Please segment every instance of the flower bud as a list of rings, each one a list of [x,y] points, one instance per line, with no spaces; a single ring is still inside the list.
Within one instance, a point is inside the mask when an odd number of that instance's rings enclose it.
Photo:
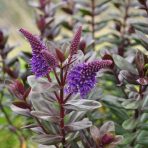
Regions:
[[[79,45],[79,49],[82,50],[83,54],[84,52],[85,54],[86,42],[84,39],[80,41]]]
[[[44,30],[46,24],[45,19],[44,15],[43,17],[41,14],[39,18],[37,18],[37,23],[36,21],[37,25],[37,26],[41,32]]]
[[[114,136],[111,134],[104,134],[101,139],[101,143],[104,145],[106,145],[112,143],[114,140]]]
[[[70,50],[70,56],[71,56],[77,53],[78,48],[81,36],[82,30],[82,26],[80,26],[77,30],[75,34],[74,35],[73,39],[71,43]]]
[[[40,8],[43,9],[45,8],[47,1],[48,0],[39,0],[40,4]]]

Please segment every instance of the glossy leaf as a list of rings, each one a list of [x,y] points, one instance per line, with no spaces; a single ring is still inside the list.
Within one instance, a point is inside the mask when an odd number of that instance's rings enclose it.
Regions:
[[[58,135],[52,135],[40,134],[42,135],[33,136],[32,139],[33,141],[44,145],[50,145],[60,142],[62,137]]]
[[[133,67],[134,66],[122,57],[118,55],[115,55],[114,53],[113,58],[113,59],[116,65],[122,70],[126,70],[134,74],[138,74],[137,70]]]
[[[65,126],[66,130],[71,131],[76,131],[91,127],[92,126],[92,122],[87,119],[87,118],[84,119],[80,121],[74,122],[73,122]]]
[[[138,122],[138,121],[132,118],[128,118],[130,119],[124,121],[122,125],[124,129],[128,130],[132,130],[137,126]]]
[[[31,77],[30,75],[27,79],[28,82],[31,87],[33,92],[38,92],[36,93],[44,92],[48,90],[50,87],[50,91],[51,91],[55,90],[54,86],[56,85],[50,83],[46,78],[36,78],[33,74]]]
[[[92,100],[86,100],[83,99],[79,100],[71,100],[67,102],[64,106],[66,109],[74,110],[83,111],[90,111],[96,109],[97,109],[102,106],[99,102]]]

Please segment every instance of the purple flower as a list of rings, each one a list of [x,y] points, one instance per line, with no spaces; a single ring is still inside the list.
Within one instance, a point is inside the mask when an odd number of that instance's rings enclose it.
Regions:
[[[70,51],[70,56],[72,56],[77,53],[78,47],[79,45],[82,32],[82,26],[79,26],[79,27],[75,33],[73,38],[71,42]]]
[[[50,66],[44,58],[41,52],[43,50],[47,50],[47,49],[45,45],[41,40],[42,39],[38,39],[40,38],[33,35],[27,31],[23,29],[20,29],[20,32],[26,37],[30,44],[32,48],[32,52],[33,52],[32,54],[33,56],[31,60],[31,67],[32,71],[36,76],[37,77],[46,76],[44,75],[48,74],[49,70],[50,70]]]
[[[70,93],[80,93],[81,97],[84,98],[91,90],[95,86],[96,82],[96,74],[100,69],[105,68],[111,65],[112,63],[112,61],[110,60],[98,60],[96,61],[92,61],[94,62],[80,64],[76,66],[71,69],[67,76],[67,82],[68,86],[67,87],[67,91]]]

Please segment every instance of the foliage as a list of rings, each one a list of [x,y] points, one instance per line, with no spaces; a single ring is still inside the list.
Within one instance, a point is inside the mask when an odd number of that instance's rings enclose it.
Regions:
[[[55,1],[45,0],[28,0],[29,7],[34,9],[35,14],[36,24],[39,30],[39,36],[34,35],[25,29],[20,29],[20,31],[30,44],[32,49],[32,53],[22,52],[15,59],[8,59],[8,54],[15,48],[9,46],[7,40],[8,36],[6,30],[0,29],[0,40],[1,70],[0,79],[1,83],[0,94],[1,95],[0,106],[2,117],[0,121],[2,123],[1,130],[6,129],[2,132],[7,133],[6,126],[10,130],[9,135],[14,135],[14,140],[18,141],[14,147],[24,148],[31,145],[30,140],[28,143],[28,137],[32,136],[31,140],[38,145],[39,148],[50,147],[77,148],[126,148],[148,148],[148,136],[147,132],[148,128],[148,99],[147,95],[148,77],[148,64],[147,49],[148,43],[147,34],[148,0],[124,0],[120,1],[116,0],[102,0],[98,1],[94,0],[59,0]],[[24,61],[25,67],[22,72],[21,61]],[[8,107],[11,103],[11,112],[9,107]],[[18,125],[21,119],[23,122]],[[25,127],[28,131],[23,131]]]

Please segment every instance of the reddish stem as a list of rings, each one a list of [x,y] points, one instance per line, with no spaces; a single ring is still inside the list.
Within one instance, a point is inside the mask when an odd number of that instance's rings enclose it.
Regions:
[[[62,142],[63,148],[65,148],[65,128],[64,125],[65,127],[64,122],[65,110],[63,104],[64,106],[64,89],[65,81],[63,79],[63,69],[61,65],[61,70],[60,77],[61,81],[60,90],[60,119],[61,117],[60,125],[62,138]]]
[[[49,82],[51,82],[52,81],[49,75],[47,74],[46,76]]]
[[[55,91],[54,93],[58,102],[60,106],[60,127],[62,139],[61,143],[62,141],[62,147],[65,148],[65,141],[66,143],[65,138],[65,131],[64,118],[65,114],[64,103],[64,92],[65,80],[63,74],[63,68],[61,63],[60,67],[61,71],[60,72],[60,80],[59,77],[58,78],[57,74],[55,70],[54,71],[55,76],[60,88],[60,92],[59,96]]]

